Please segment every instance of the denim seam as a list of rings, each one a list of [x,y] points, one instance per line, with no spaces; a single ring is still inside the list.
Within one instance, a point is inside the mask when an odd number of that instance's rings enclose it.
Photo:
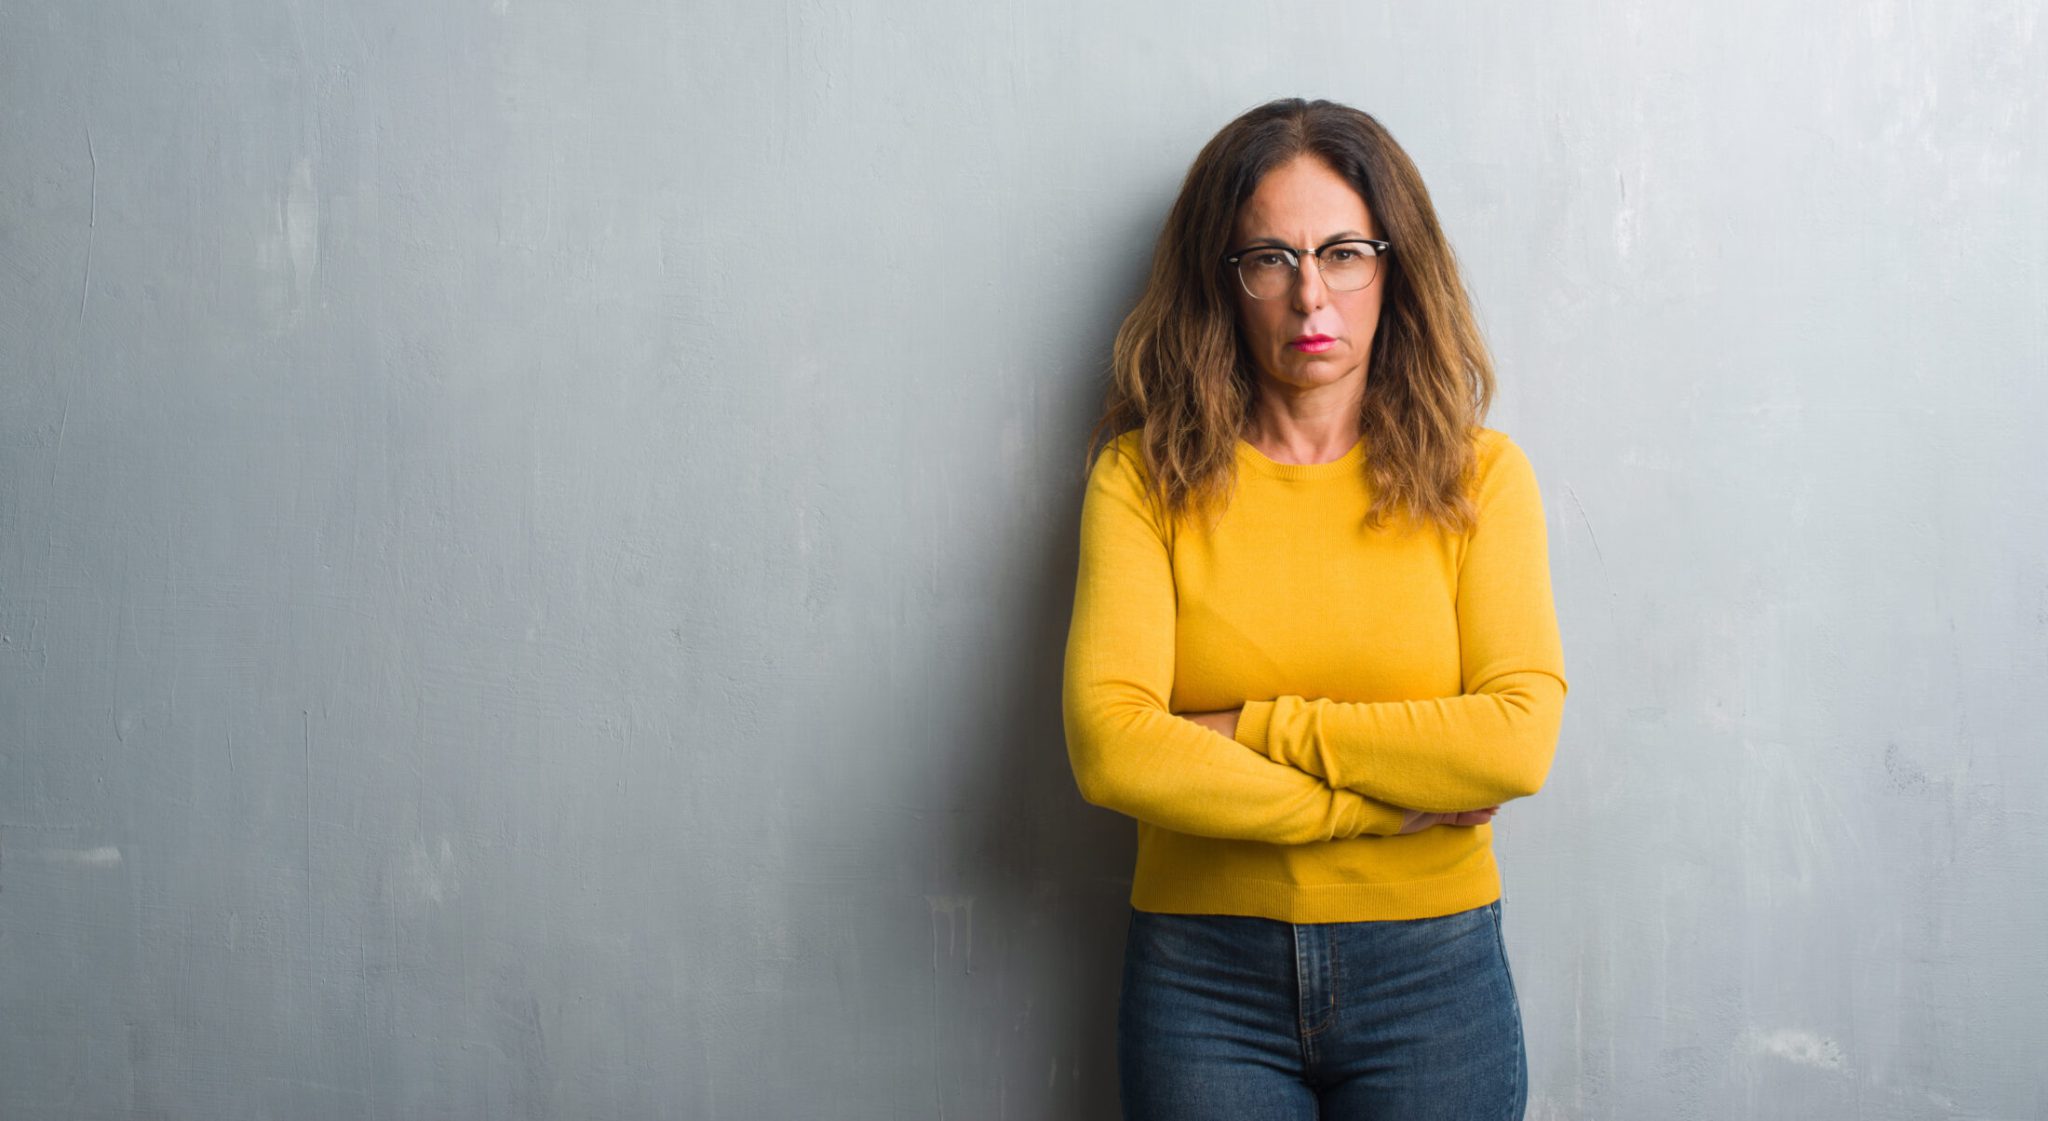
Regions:
[[[1520,1016],[1518,994],[1505,944],[1503,928],[1499,913],[1499,905],[1497,901],[1488,909],[1493,922],[1497,946],[1502,962],[1503,970],[1508,979],[1511,1001],[1514,1005],[1517,1015],[1518,1033]]]
[[[1497,947],[1508,983],[1511,1007],[1514,1013],[1513,1018],[1514,1040],[1517,1052],[1526,1055],[1522,1019],[1517,989],[1506,949],[1500,914],[1500,904],[1497,899],[1489,908],[1489,914],[1492,919]],[[1527,1081],[1526,1060],[1518,1064],[1518,1092],[1523,1098],[1526,1107]]]
[[[1304,1069],[1312,1068],[1316,1061],[1313,1033],[1308,1026],[1309,984],[1309,972],[1305,967],[1305,956],[1303,950],[1303,932],[1299,925],[1289,924],[1294,950],[1294,966],[1296,977],[1297,1010],[1296,1023],[1298,1044]]]

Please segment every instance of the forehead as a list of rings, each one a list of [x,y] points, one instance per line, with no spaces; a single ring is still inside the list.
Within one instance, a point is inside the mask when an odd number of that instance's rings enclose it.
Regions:
[[[1273,237],[1296,244],[1311,244],[1340,231],[1353,230],[1369,235],[1373,228],[1369,210],[1363,199],[1345,179],[1316,157],[1303,155],[1277,167],[1264,176],[1237,213],[1233,231],[1234,240]]]

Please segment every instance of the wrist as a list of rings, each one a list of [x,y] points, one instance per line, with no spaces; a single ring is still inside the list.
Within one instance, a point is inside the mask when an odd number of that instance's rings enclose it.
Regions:
[[[1270,755],[1268,748],[1269,730],[1273,713],[1274,701],[1249,701],[1238,709],[1232,736],[1237,742],[1261,752]]]

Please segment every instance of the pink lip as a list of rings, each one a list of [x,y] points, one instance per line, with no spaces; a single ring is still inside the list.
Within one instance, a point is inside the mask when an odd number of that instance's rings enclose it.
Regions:
[[[1305,353],[1321,353],[1331,348],[1336,340],[1332,337],[1320,334],[1299,336],[1287,345],[1292,349]]]

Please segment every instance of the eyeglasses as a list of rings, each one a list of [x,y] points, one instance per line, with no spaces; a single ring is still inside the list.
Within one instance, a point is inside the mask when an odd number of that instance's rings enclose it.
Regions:
[[[1245,291],[1256,299],[1270,299],[1284,296],[1297,282],[1302,256],[1314,257],[1325,286],[1338,291],[1355,291],[1369,286],[1377,275],[1379,258],[1392,250],[1389,242],[1371,239],[1347,239],[1329,243],[1314,249],[1273,246],[1255,246],[1225,257],[1223,262],[1233,266]]]

